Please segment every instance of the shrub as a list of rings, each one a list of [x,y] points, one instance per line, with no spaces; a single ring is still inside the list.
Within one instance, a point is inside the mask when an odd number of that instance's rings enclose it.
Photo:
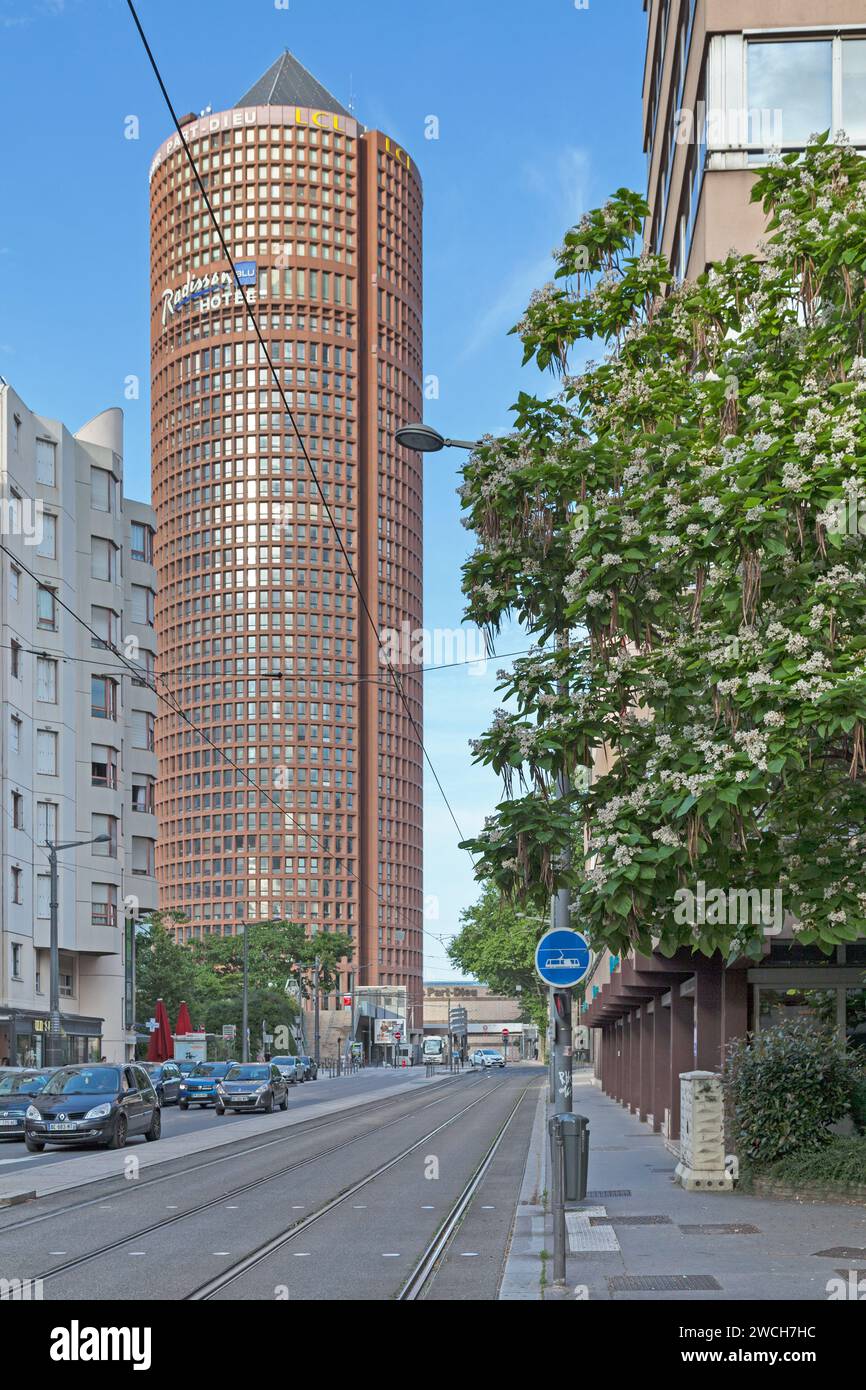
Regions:
[[[843,1118],[851,1107],[854,1088],[861,1075],[858,1060],[847,1052],[834,1036],[805,1022],[786,1023],[734,1041],[729,1047],[725,1070],[726,1099],[734,1143],[742,1163],[760,1166],[797,1152],[822,1149],[833,1137],[827,1127]]]
[[[762,1175],[793,1184],[857,1185],[866,1186],[866,1138],[859,1136],[842,1137],[833,1135],[829,1144],[816,1151],[801,1150],[778,1160],[762,1171]]]

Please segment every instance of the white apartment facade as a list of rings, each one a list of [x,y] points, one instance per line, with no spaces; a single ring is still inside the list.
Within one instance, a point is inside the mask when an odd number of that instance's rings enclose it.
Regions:
[[[41,1064],[46,1058],[50,980],[50,877],[45,842],[88,841],[107,834],[109,841],[59,852],[60,1006],[67,1061],[122,1060],[134,1054],[134,920],[157,906],[154,727],[157,698],[152,689],[155,662],[153,554],[154,516],[150,507],[123,497],[123,413],[117,408],[106,410],[73,435],[62,423],[39,416],[0,377],[0,890],[0,1064]],[[118,648],[144,678],[138,679],[106,643]]]

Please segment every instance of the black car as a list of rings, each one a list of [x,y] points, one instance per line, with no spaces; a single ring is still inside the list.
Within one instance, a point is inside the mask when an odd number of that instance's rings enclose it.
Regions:
[[[316,1062],[310,1055],[300,1055],[298,1059],[304,1068],[305,1080],[316,1080],[318,1071]]]
[[[30,1104],[31,1098],[40,1092],[53,1072],[53,1068],[41,1069],[33,1069],[9,1070],[0,1075],[0,1140],[9,1139],[20,1140],[24,1138],[25,1128],[25,1114]]]
[[[47,1144],[93,1144],[116,1149],[124,1147],[129,1136],[142,1135],[149,1141],[159,1140],[161,1133],[161,1113],[156,1091],[146,1071],[139,1064],[113,1065],[64,1066],[52,1074],[42,1089],[32,1100],[25,1115],[25,1141],[28,1152],[42,1152]]]
[[[161,1106],[179,1102],[180,1096],[180,1085],[184,1078],[184,1074],[176,1063],[169,1061],[162,1063],[145,1063],[141,1064],[150,1077],[156,1091]]]
[[[233,1061],[224,1062],[204,1062],[197,1064],[187,1077],[181,1081],[179,1089],[179,1106],[182,1111],[187,1110],[191,1104],[206,1106],[214,1105],[216,1101],[218,1082],[222,1081],[231,1067],[237,1064]]]
[[[288,1104],[288,1084],[277,1065],[266,1063],[243,1063],[232,1066],[217,1086],[216,1115],[222,1115],[227,1110],[237,1111],[244,1110],[251,1111],[260,1109],[269,1114],[273,1112],[277,1104],[285,1112]]]

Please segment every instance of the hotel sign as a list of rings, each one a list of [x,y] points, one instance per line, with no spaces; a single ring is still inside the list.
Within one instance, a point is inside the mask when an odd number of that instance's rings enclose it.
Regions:
[[[162,294],[162,325],[166,324],[170,316],[193,301],[201,301],[201,308],[222,307],[229,302],[227,297],[234,289],[233,302],[241,303],[240,285],[255,287],[257,276],[257,264],[254,260],[235,263],[234,273],[226,270],[218,271],[200,276],[188,276],[182,285],[176,289],[166,288]],[[213,303],[216,297],[219,303]]]
[[[357,137],[358,123],[352,118],[334,113],[298,106],[274,106],[238,107],[220,113],[208,113],[182,127],[184,140],[188,143],[226,130],[247,128],[255,126],[300,126],[339,132],[350,137]],[[165,159],[183,148],[180,136],[175,133],[160,146],[152,163],[149,176],[150,181]]]

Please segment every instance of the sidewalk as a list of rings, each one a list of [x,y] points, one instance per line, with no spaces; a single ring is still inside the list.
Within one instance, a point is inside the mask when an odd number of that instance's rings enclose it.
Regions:
[[[403,1094],[450,1078],[457,1079],[460,1073],[439,1073],[428,1079],[421,1068],[391,1070],[382,1068],[355,1075],[374,1075],[381,1070],[383,1084],[374,1090],[351,1093],[352,1076],[345,1076],[347,1090],[343,1096],[326,1098],[295,1110],[290,1105],[288,1111],[237,1119],[224,1129],[203,1129],[162,1139],[156,1144],[139,1144],[117,1151],[95,1150],[81,1156],[41,1166],[36,1161],[26,1170],[0,1178],[0,1206],[79,1188],[88,1184],[127,1174],[131,1158],[137,1171],[153,1168],[193,1154],[204,1153],[259,1136],[271,1138],[294,1126]]]
[[[658,1135],[593,1085],[590,1073],[575,1074],[574,1110],[590,1120],[590,1157],[587,1200],[567,1214],[570,1247],[565,1291],[541,1284],[551,1278],[553,1242],[551,1216],[530,1200],[528,1177],[546,1157],[546,1107],[542,1106],[533,1134],[532,1149],[513,1236],[500,1296],[505,1299],[582,1299],[612,1301],[827,1300],[829,1280],[866,1279],[866,1207],[811,1201],[800,1202],[735,1194],[687,1193],[673,1183],[675,1160]]]

